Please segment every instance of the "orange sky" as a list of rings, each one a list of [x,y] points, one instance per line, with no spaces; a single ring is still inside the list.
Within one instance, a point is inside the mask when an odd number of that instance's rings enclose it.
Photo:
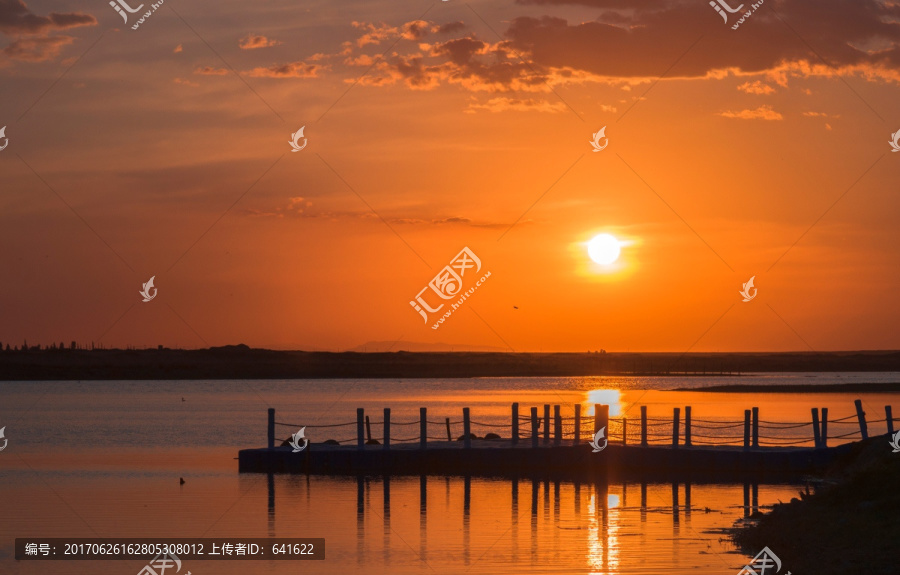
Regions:
[[[869,0],[822,3],[768,0],[734,31],[706,1],[544,0],[449,2],[167,1],[135,30],[130,28],[151,5],[130,16],[128,27],[107,3],[0,0],[0,120],[10,144],[0,154],[0,342],[102,341],[104,345],[204,347],[242,342],[259,347],[345,350],[378,340],[401,350],[415,344],[488,347],[521,351],[676,351],[900,349],[898,188],[900,158],[887,143],[899,128],[900,8]],[[437,330],[408,303],[466,245],[492,276]],[[606,268],[589,262],[584,242],[605,231],[625,242],[618,264]],[[588,141],[604,125],[610,145],[595,154]],[[159,297],[144,304],[138,291],[154,275]],[[754,275],[759,297],[744,303],[738,291]],[[287,141],[303,125],[308,145],[294,154]]]

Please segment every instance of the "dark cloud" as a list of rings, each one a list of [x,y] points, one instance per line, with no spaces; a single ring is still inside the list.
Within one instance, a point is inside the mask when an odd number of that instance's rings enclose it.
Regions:
[[[610,9],[601,20],[570,23],[561,18],[547,16],[540,18],[523,17],[514,19],[506,33],[511,48],[529,55],[536,65],[552,67],[569,67],[605,77],[650,77],[659,75],[698,38],[704,38],[674,72],[679,76],[701,77],[718,70],[738,69],[744,72],[762,72],[797,62],[821,63],[816,53],[834,67],[859,67],[896,72],[900,63],[898,48],[900,41],[900,6],[872,0],[809,2],[802,0],[768,0],[736,31],[731,29],[707,2],[642,2],[644,10],[633,10],[634,5],[616,0],[519,0],[519,4],[578,4]],[[627,26],[613,23],[612,13],[629,22]],[[744,0],[744,10],[748,10],[752,2]],[[730,18],[731,25],[738,18],[737,14]]]
[[[624,9],[645,11],[648,10],[660,10],[673,3],[666,0],[516,0],[516,4],[525,5],[579,5],[597,8]]]
[[[59,13],[53,12],[46,16],[40,16],[33,13],[22,0],[0,0],[0,31],[10,35],[29,34],[44,34],[53,30],[59,30],[82,26],[96,25],[97,21],[92,15],[81,13]]]
[[[618,0],[517,0],[518,4],[540,5],[550,8],[574,5],[598,8],[596,18],[572,22],[557,16],[511,18],[501,40],[494,44],[470,35],[430,44],[398,45],[395,53],[375,66],[372,74],[361,82],[368,85],[388,85],[401,80],[413,89],[432,89],[444,84],[458,84],[472,91],[547,91],[550,86],[568,83],[601,82],[628,84],[644,83],[668,71],[668,78],[720,78],[729,75],[764,76],[766,81],[784,86],[790,77],[856,75],[866,79],[900,82],[900,5],[873,0],[810,2],[803,0],[764,0],[737,31],[730,27],[740,15],[731,15],[728,25],[706,1]],[[440,26],[416,22],[395,29],[355,24],[369,32],[356,44],[361,47],[379,37],[419,38],[419,30],[444,31],[465,29],[459,22]],[[744,0],[744,10],[750,9],[751,1]],[[741,0],[731,0],[731,5],[737,7]]]
[[[448,34],[460,31],[465,29],[465,24],[460,21],[440,25],[436,31],[436,32],[440,34]]]

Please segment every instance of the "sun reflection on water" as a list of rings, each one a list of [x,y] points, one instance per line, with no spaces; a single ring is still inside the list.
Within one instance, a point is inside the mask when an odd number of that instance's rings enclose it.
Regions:
[[[588,536],[588,565],[591,570],[591,575],[599,575],[619,572],[619,513],[620,499],[617,494],[608,494],[606,485],[595,485],[594,489],[590,496],[588,506],[589,515]]]
[[[609,413],[610,417],[616,417],[622,414],[621,392],[617,389],[598,389],[589,391],[585,400],[587,404],[587,415],[594,416],[594,404],[604,404],[610,406]]]

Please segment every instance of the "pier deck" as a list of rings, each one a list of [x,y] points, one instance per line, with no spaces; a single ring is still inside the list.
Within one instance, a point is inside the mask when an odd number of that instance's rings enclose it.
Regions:
[[[521,443],[514,446],[510,440],[473,441],[470,448],[465,448],[463,442],[429,442],[426,450],[416,445],[392,445],[389,450],[380,445],[352,446],[312,444],[296,454],[290,447],[248,449],[239,451],[239,471],[243,473],[296,473],[330,475],[410,475],[539,476],[558,478],[600,477],[687,478],[691,477],[753,479],[797,478],[822,471],[835,459],[852,448],[850,444],[821,449],[786,447],[771,447],[746,450],[741,447],[720,446],[708,447],[634,446],[610,445],[602,451],[594,453],[589,445],[567,443],[534,447]]]

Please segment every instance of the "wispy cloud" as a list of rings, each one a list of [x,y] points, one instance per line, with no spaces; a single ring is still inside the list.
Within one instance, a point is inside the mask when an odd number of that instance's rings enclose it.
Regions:
[[[244,50],[249,50],[265,48],[281,44],[279,41],[265,37],[267,36],[250,34],[239,41],[239,47]]]
[[[520,99],[505,97],[490,98],[486,103],[471,103],[465,112],[474,113],[480,110],[492,112],[518,111],[522,112],[527,111],[535,111],[551,113],[560,113],[564,112],[568,109],[563,102],[552,102],[542,99]]]
[[[23,61],[40,62],[55,59],[59,54],[62,48],[72,43],[74,38],[67,36],[47,36],[45,37],[37,37],[21,38],[14,41],[4,48],[2,53],[11,59]]]
[[[248,72],[249,75],[255,77],[280,78],[317,78],[322,71],[329,69],[329,66],[320,64],[300,61],[290,63],[265,67],[258,67],[253,69]]]
[[[769,106],[760,106],[759,108],[753,109],[748,109],[737,111],[730,111],[720,112],[718,115],[728,118],[732,118],[748,120],[753,120],[758,119],[772,121],[783,119],[783,115],[775,111]]]
[[[204,75],[223,76],[229,74],[228,70],[224,68],[215,68],[211,66],[203,66],[195,69],[193,73],[197,75]]]

